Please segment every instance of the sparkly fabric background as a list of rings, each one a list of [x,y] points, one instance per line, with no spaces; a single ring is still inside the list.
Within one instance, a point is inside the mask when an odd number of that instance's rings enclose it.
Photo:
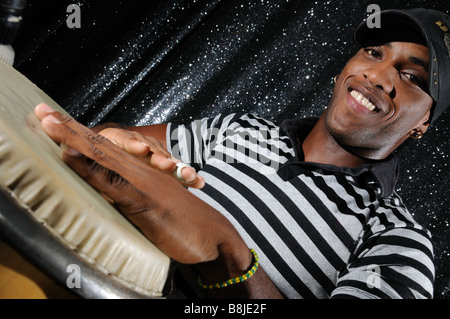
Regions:
[[[371,1],[220,0],[185,1],[89,0],[84,1],[52,0],[29,0],[24,16],[24,23],[13,45],[16,52],[15,67],[33,81],[83,124],[92,125],[110,121],[131,125],[140,125],[172,121],[182,121],[231,112],[254,112],[277,122],[293,117],[319,116],[326,106],[333,87],[332,77],[340,72],[346,62],[358,49],[352,38],[355,27],[367,16],[366,10]],[[449,145],[447,131],[449,114],[447,110],[420,142],[410,141],[398,153],[403,160],[402,171],[397,190],[417,220],[427,226],[433,234],[437,272],[435,298],[450,298],[450,278],[449,171],[448,167]],[[376,1],[382,9],[417,7],[435,8],[448,13],[450,8],[449,0],[429,1],[391,1]],[[66,24],[66,7],[73,2],[81,7],[81,29],[69,29]]]

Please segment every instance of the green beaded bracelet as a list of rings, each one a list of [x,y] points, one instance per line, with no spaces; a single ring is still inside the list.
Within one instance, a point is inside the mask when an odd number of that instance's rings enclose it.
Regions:
[[[220,283],[210,284],[208,285],[203,283],[199,275],[198,279],[198,284],[204,289],[214,289],[226,287],[235,284],[243,282],[247,280],[254,275],[259,265],[259,258],[255,250],[254,249],[250,249],[253,255],[252,264],[252,265],[249,271],[245,274],[241,276],[230,279],[226,281]]]

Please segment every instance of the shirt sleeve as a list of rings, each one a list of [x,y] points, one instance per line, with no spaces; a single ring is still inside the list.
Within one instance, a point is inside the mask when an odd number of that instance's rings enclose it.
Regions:
[[[367,233],[361,238],[355,251],[350,258],[345,270],[338,275],[337,286],[332,294],[331,298],[352,298],[375,299],[381,298],[398,299],[420,299],[433,298],[433,289],[435,270],[433,260],[433,250],[430,236],[428,231],[414,227],[392,227],[376,233]]]

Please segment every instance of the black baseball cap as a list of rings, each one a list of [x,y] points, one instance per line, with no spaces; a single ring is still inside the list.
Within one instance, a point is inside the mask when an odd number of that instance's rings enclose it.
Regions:
[[[431,123],[434,123],[450,104],[450,16],[442,12],[433,9],[415,8],[416,9],[396,10],[386,10],[373,14],[370,18],[380,22],[379,27],[370,28],[365,20],[357,28],[355,32],[355,39],[360,45],[364,46],[369,38],[374,37],[379,37],[383,30],[390,29],[408,29],[417,32],[423,39],[429,50],[429,92],[434,102],[432,109],[431,119]]]

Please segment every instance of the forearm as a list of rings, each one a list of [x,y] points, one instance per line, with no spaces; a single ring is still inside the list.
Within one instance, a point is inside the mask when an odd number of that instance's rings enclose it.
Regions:
[[[232,224],[220,213],[185,189],[178,189],[175,184],[166,189],[161,185],[169,185],[163,182],[151,189],[150,193],[155,194],[155,204],[151,210],[140,215],[129,215],[130,220],[142,230],[159,248],[170,256],[175,256],[176,260],[186,264],[194,264],[194,268],[205,285],[225,282],[232,278],[240,277],[247,273],[254,262],[252,253],[241,237]],[[259,266],[254,274],[248,279],[240,283],[217,289],[207,289],[206,294],[212,298],[282,298],[281,294],[270,279],[265,273],[263,267]],[[168,195],[171,189],[177,189],[177,196],[173,195],[171,201],[166,201],[164,195]],[[179,245],[173,245],[172,238],[185,233],[183,240],[177,241]],[[170,229],[170,232],[161,232],[161,229]]]
[[[189,209],[186,213],[180,216],[180,224],[185,227],[186,223],[182,218],[186,216],[197,225],[201,231],[199,241],[206,243],[214,240],[214,248],[212,253],[204,259],[212,258],[212,260],[195,264],[194,268],[197,272],[202,282],[207,286],[213,284],[225,282],[233,278],[241,277],[249,271],[255,262],[253,255],[248,247],[232,224],[221,214],[210,206],[196,198],[195,200],[187,198]],[[282,296],[272,281],[266,274],[262,266],[260,264],[254,274],[246,280],[239,283],[216,289],[207,289],[206,293],[209,298],[264,298],[273,299],[282,298]]]

